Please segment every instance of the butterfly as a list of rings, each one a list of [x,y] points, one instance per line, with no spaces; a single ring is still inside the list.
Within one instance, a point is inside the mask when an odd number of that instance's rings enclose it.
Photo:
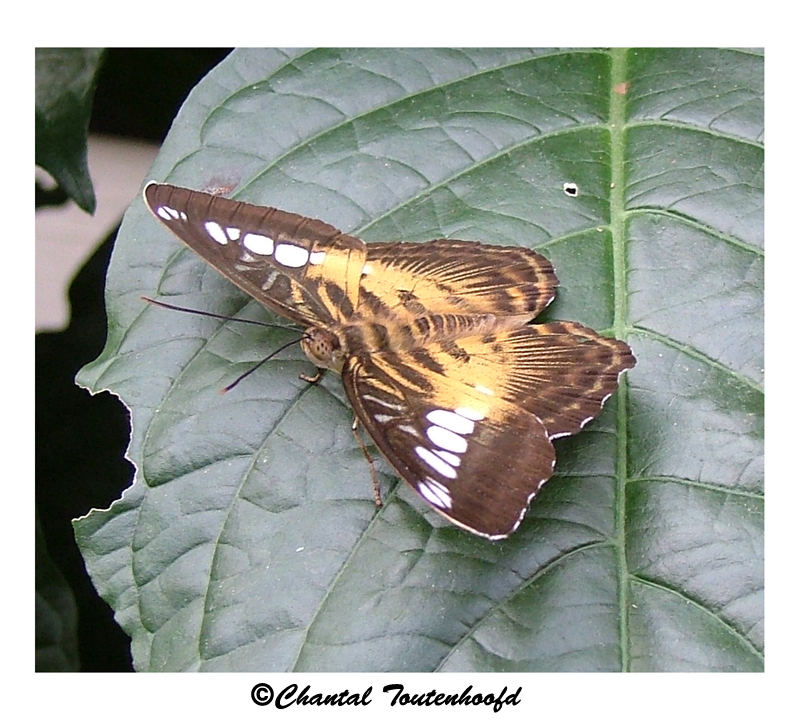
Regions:
[[[530,323],[554,298],[558,282],[551,262],[533,250],[451,239],[422,242],[366,243],[319,220],[167,184],[151,183],[144,188],[144,201],[156,218],[202,258],[259,303],[305,328],[300,346],[315,366],[338,371],[357,419],[398,474],[435,510],[459,527],[495,541],[516,531],[536,493],[553,474],[556,458],[552,440],[579,432],[617,389],[621,374],[636,364],[628,345],[573,322]]]

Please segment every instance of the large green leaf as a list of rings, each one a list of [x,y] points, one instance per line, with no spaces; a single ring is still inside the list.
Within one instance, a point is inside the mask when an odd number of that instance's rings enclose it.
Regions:
[[[603,414],[577,437],[557,441],[558,469],[514,536],[495,544],[447,525],[382,465],[386,504],[378,511],[373,503],[368,470],[350,430],[352,417],[335,374],[312,387],[297,378],[310,368],[298,350],[286,351],[224,397],[218,391],[292,334],[171,312],[143,304],[140,294],[156,295],[189,307],[269,320],[270,316],[180,245],[136,201],[125,217],[108,278],[109,341],[103,354],[78,377],[91,390],[111,389],[130,407],[133,430],[129,456],[138,468],[136,482],[119,501],[76,522],[76,532],[92,578],[133,640],[134,661],[139,670],[759,670],[763,666],[762,325],[763,56],[755,52],[711,50],[572,51],[472,50],[236,51],[200,83],[181,110],[150,177],[198,188],[235,187],[235,197],[318,217],[368,240],[458,238],[537,247],[555,263],[562,287],[546,317],[575,320],[629,340],[639,361]]]

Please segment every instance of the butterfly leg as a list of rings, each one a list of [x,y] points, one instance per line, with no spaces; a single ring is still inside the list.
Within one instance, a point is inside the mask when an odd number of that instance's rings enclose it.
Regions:
[[[369,465],[375,503],[377,507],[382,507],[383,503],[381,497],[380,485],[374,465],[374,460],[370,454],[358,430],[358,419],[354,418],[352,429],[354,435]]]
[[[314,376],[310,376],[303,373],[299,374],[299,378],[311,384],[317,384],[322,378],[326,372],[326,368],[318,368],[317,372]]]

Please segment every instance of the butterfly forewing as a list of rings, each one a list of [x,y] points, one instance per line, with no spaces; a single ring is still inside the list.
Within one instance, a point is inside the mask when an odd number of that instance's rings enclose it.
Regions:
[[[345,388],[360,419],[400,475],[415,480],[411,483],[422,498],[455,523],[491,538],[505,537],[516,529],[531,500],[552,473],[555,455],[550,439],[577,432],[597,414],[618,383],[619,375],[634,363],[626,344],[599,336],[594,331],[574,323],[531,325],[498,334],[465,337],[447,344],[433,343],[403,354],[353,356],[343,372]]]
[[[535,416],[485,392],[489,389],[477,382],[471,388],[446,376],[427,371],[424,356],[416,354],[399,358],[376,356],[353,358],[343,372],[345,389],[361,421],[391,464],[433,508],[456,524],[480,535],[494,539],[506,537],[516,529],[536,492],[553,471],[555,453],[543,424]]]
[[[150,183],[144,190],[145,201],[155,216],[193,250],[240,288],[266,306],[302,325],[325,325],[340,322],[351,314],[358,301],[359,282],[366,255],[366,245],[359,239],[342,233],[326,223],[272,208],[256,206],[217,196],[168,185]]]
[[[551,439],[575,433],[599,413],[605,400],[617,389],[620,374],[636,363],[624,342],[604,337],[576,323],[560,322],[534,326],[528,322],[552,301],[558,283],[550,261],[531,250],[444,239],[421,243],[365,243],[320,221],[172,186],[151,184],[145,188],[144,199],[154,214],[193,250],[260,303],[309,328],[304,349],[317,365],[341,370],[345,389],[359,420],[398,473],[433,508],[459,526],[495,540],[516,530],[532,499],[552,473],[556,459]]]

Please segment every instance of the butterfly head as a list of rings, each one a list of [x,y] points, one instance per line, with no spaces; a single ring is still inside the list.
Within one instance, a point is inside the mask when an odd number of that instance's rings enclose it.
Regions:
[[[310,327],[305,333],[301,341],[301,347],[307,356],[317,367],[333,369],[337,372],[341,373],[346,351],[337,335],[327,329],[316,327]]]

